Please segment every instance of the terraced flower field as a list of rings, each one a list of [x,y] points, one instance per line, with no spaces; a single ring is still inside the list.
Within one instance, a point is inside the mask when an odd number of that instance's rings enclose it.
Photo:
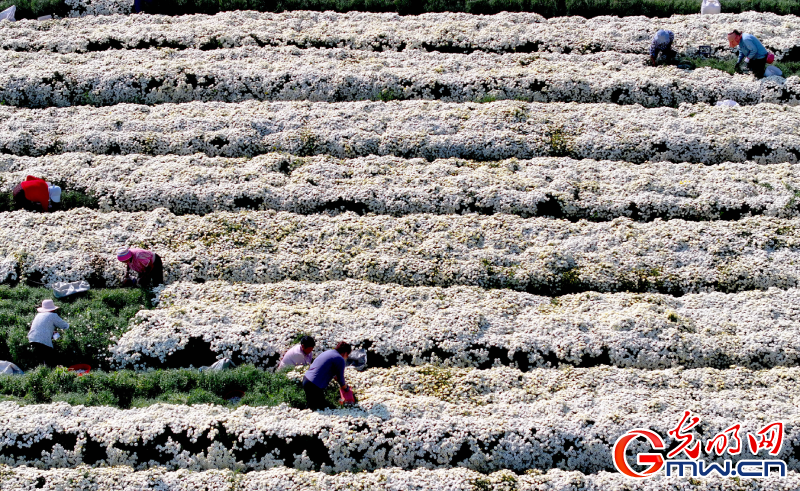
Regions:
[[[351,12],[238,12],[183,16],[132,15],[128,3],[73,1],[71,18],[0,24],[0,203],[0,291],[3,349],[28,370],[26,355],[13,347],[26,320],[20,301],[45,294],[25,287],[86,279],[103,294],[68,311],[85,337],[69,336],[71,353],[93,352],[105,372],[81,379],[62,371],[32,370],[21,378],[0,378],[0,489],[197,489],[674,490],[793,490],[800,482],[800,77],[756,79],[707,67],[691,71],[647,66],[650,35],[661,27],[676,31],[676,48],[689,57],[708,44],[714,61],[731,60],[724,35],[734,28],[753,33],[785,64],[800,62],[800,17],[753,12],[712,16],[547,18],[532,13],[399,15]],[[744,436],[775,420],[786,425],[779,453],[788,475],[760,478],[657,476],[636,482],[615,471],[611,446],[628,431],[645,427],[666,436],[687,409],[703,419],[691,433],[705,439],[738,423]],[[369,369],[347,372],[359,404],[314,412],[301,408],[300,371],[272,374],[280,355],[306,333],[317,338],[317,354],[343,340],[368,351]],[[166,285],[147,295],[114,295],[124,271],[113,252],[123,244],[151,248],[164,259]],[[47,214],[11,210],[9,191],[28,174],[42,177],[77,195],[66,210]],[[229,374],[203,375],[194,370],[225,356],[245,366]],[[723,98],[736,100],[740,107],[715,107]],[[230,390],[245,390],[242,400],[230,402]],[[98,324],[98,310],[113,320]]]

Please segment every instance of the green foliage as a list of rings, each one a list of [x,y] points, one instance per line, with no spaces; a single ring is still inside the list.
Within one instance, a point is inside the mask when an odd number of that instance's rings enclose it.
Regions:
[[[81,376],[62,368],[51,369],[41,366],[23,375],[0,375],[0,398],[25,404],[44,403],[55,401],[64,401],[74,405],[96,406],[105,405],[123,408],[134,407],[143,407],[157,403],[188,404],[211,404],[235,406],[241,404],[253,406],[273,406],[283,403],[300,408],[305,407],[305,395],[299,382],[288,378],[285,374],[268,372],[258,369],[251,365],[244,365],[231,370],[219,371],[175,370],[158,370],[147,372],[120,371],[114,372],[103,372],[93,371]],[[331,387],[326,394],[329,404],[334,405],[339,392]],[[239,395],[236,391],[245,392],[239,401],[231,397]]]
[[[487,479],[479,478],[471,481],[472,489],[475,491],[491,491],[493,488],[491,481]]]
[[[707,58],[705,59],[699,58],[691,60],[695,67],[696,68],[708,67],[714,69],[726,72],[730,74],[734,74],[735,68],[736,60],[724,60],[712,58]]]
[[[800,75],[800,62],[783,62],[777,61],[773,64],[783,72],[782,76],[787,77],[795,75]]]
[[[557,127],[553,126],[548,128],[546,135],[549,139],[550,155],[557,156],[570,156],[571,137],[565,131],[563,127]]]
[[[378,96],[378,100],[385,102],[396,100],[402,100],[403,96],[402,92],[396,91],[392,89],[383,89]]]
[[[82,208],[98,209],[98,201],[95,197],[79,191],[70,190],[62,192],[60,210],[66,210],[84,207]]]
[[[475,14],[495,14],[503,11],[516,12],[535,12],[547,17],[573,15],[571,16],[593,17],[601,15],[667,17],[677,14],[698,14],[702,0],[226,0],[153,0],[142,5],[147,13],[171,15],[181,15],[198,13],[213,14],[221,11],[252,10],[267,12],[278,12],[295,10],[338,11],[396,12],[406,16],[429,12],[465,12]],[[795,0],[726,0],[723,4],[723,13],[737,13],[750,10],[783,14],[800,14],[800,3]],[[62,0],[3,0],[0,4],[0,10],[17,4],[17,19],[30,18],[51,14],[64,17],[70,10]]]
[[[128,322],[138,311],[151,306],[145,291],[138,289],[99,289],[55,301],[60,308],[58,314],[71,325],[53,345],[59,356],[59,362],[67,366],[84,362],[95,368],[107,368],[108,347],[112,336],[119,336],[128,329]],[[32,368],[32,352],[27,337],[31,323],[42,300],[53,297],[50,289],[25,286],[11,287],[4,285],[0,287],[0,360],[10,360],[24,370]]]
[[[4,10],[12,5],[16,5],[17,9],[15,15],[16,20],[35,18],[46,15],[55,15],[61,17],[65,17],[69,13],[70,9],[63,0],[2,0],[0,3],[0,10]]]
[[[707,67],[723,71],[732,74],[736,73],[735,72],[736,59],[725,59],[725,60],[710,58],[704,59],[694,58],[690,60],[695,66],[695,68]],[[800,74],[800,62],[781,62],[777,61],[773,64],[783,72],[783,76],[787,77]]]
[[[57,204],[51,203],[52,211],[64,211],[81,207],[93,209],[97,209],[99,205],[97,198],[82,192],[73,190],[62,191],[61,202]],[[11,192],[0,193],[0,212],[16,211],[21,209],[14,200]],[[41,211],[40,206],[35,204],[35,211]],[[55,183],[63,188],[68,187],[61,184]]]

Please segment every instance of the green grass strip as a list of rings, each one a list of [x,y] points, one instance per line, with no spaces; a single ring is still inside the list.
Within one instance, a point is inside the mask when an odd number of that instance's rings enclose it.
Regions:
[[[92,371],[82,376],[62,368],[51,369],[41,366],[23,375],[0,375],[0,400],[15,401],[21,404],[32,404],[65,401],[72,405],[97,406],[112,406],[122,408],[143,407],[158,403],[185,404],[214,404],[234,407],[239,405],[260,406],[273,406],[283,403],[300,408],[305,407],[305,395],[299,382],[288,378],[284,373],[274,373],[261,370],[251,365],[244,365],[231,370],[217,371],[203,371],[186,369],[139,372],[128,371],[102,372]],[[335,406],[339,390],[330,387],[326,394],[329,406]],[[235,391],[243,391],[243,396]]]
[[[605,15],[628,16],[668,17],[677,14],[698,14],[702,0],[192,0],[154,0],[149,3],[143,3],[146,12],[169,15],[180,15],[200,13],[213,14],[221,11],[252,10],[267,12],[277,12],[297,10],[334,11],[396,12],[405,15],[414,15],[430,12],[463,12],[475,14],[494,14],[505,11],[514,12],[536,12],[546,17],[571,16],[595,17]],[[723,13],[738,13],[751,10],[781,14],[800,14],[800,2],[793,0],[724,0]],[[17,4],[17,19],[30,18],[52,14],[65,17],[71,9],[61,0],[4,0],[0,5],[0,9]]]
[[[736,60],[724,60],[710,58],[706,59],[690,59],[695,66],[695,68],[708,67],[726,72],[733,75],[735,71]],[[779,68],[782,72],[783,77],[787,77],[800,74],[800,62],[775,62],[774,65]]]
[[[94,197],[80,191],[66,190],[62,192],[60,203],[54,205],[53,211],[64,211],[82,207],[84,208],[97,209],[99,206],[98,200]],[[16,211],[21,209],[13,199],[13,194],[9,192],[7,193],[0,193],[0,212],[5,212]],[[64,189],[67,187],[62,183],[55,183]],[[41,211],[39,205],[35,205],[35,211]]]
[[[70,329],[64,331],[62,337],[53,343],[62,364],[69,365],[83,363],[98,369],[107,369],[109,365],[105,357],[109,356],[108,348],[113,342],[110,338],[121,336],[128,328],[129,320],[140,310],[150,307],[150,300],[142,289],[98,289],[62,299],[55,299],[50,288],[23,286],[11,287],[3,284],[0,288],[0,360],[11,361],[24,370],[33,368],[32,352],[27,337],[34,316],[43,299],[52,298],[60,308],[59,315],[70,324]]]

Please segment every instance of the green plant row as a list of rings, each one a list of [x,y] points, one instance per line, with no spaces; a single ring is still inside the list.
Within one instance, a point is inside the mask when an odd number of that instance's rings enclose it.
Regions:
[[[99,208],[98,199],[79,191],[67,190],[62,192],[61,198],[61,202],[56,204],[51,211],[64,211],[83,207],[93,209]],[[11,192],[0,193],[0,212],[16,211],[21,209],[14,200]],[[32,211],[40,211],[39,205],[33,205]],[[66,186],[61,186],[62,190]]]
[[[222,11],[243,10],[253,10],[267,12],[278,12],[295,10],[336,11],[396,12],[405,15],[415,15],[430,12],[463,12],[477,14],[494,14],[505,11],[516,12],[536,12],[546,17],[567,16],[593,17],[602,15],[664,17],[679,14],[698,14],[702,0],[421,0],[226,0],[142,0],[144,12],[157,14],[178,15],[201,13],[212,14]],[[783,14],[800,14],[800,2],[793,0],[723,0],[723,13],[737,13],[750,10]],[[31,18],[51,14],[65,17],[71,9],[61,0],[4,0],[0,5],[0,9],[17,4],[17,18]]]
[[[695,68],[708,67],[726,72],[733,75],[735,71],[736,60],[722,60],[709,58],[707,59],[693,59],[691,60],[695,67]],[[784,77],[787,77],[800,74],[800,62],[776,62],[773,64],[782,71]]]
[[[74,364],[88,364],[94,368],[107,369],[108,346],[113,343],[111,337],[118,337],[128,329],[129,320],[140,310],[151,307],[147,292],[140,289],[98,289],[55,301],[60,308],[59,315],[70,324],[70,329],[64,331],[61,338],[53,342],[58,357],[57,362],[66,366]],[[27,336],[37,308],[45,298],[53,298],[50,288],[24,286],[10,287],[4,284],[0,289],[0,360],[11,361],[24,370],[33,368],[33,355]]]
[[[305,395],[299,382],[288,378],[285,374],[268,372],[258,369],[251,365],[244,365],[231,370],[219,371],[204,371],[184,369],[158,370],[146,372],[121,371],[111,372],[92,371],[81,376],[62,368],[52,369],[42,366],[22,375],[0,375],[0,400],[16,401],[22,404],[31,404],[64,401],[72,405],[98,406],[102,405],[122,408],[143,407],[158,403],[185,404],[199,404],[272,406],[284,403],[300,408],[305,407]],[[326,395],[330,406],[334,406],[338,395],[338,390],[329,388]]]

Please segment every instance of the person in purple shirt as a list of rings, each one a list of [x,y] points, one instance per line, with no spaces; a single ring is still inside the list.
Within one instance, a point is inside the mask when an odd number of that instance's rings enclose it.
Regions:
[[[345,383],[344,372],[346,364],[346,360],[352,351],[350,344],[345,342],[340,342],[335,348],[324,352],[315,359],[306,373],[303,380],[303,387],[306,397],[308,408],[313,410],[322,409],[326,406],[324,392],[331,380],[335,378],[343,389],[349,390],[349,386]]]
[[[649,50],[651,65],[655,67],[660,54],[663,54],[666,60],[669,61],[676,59],[677,53],[671,48],[674,41],[674,34],[671,30],[660,29],[651,40],[651,45]]]

